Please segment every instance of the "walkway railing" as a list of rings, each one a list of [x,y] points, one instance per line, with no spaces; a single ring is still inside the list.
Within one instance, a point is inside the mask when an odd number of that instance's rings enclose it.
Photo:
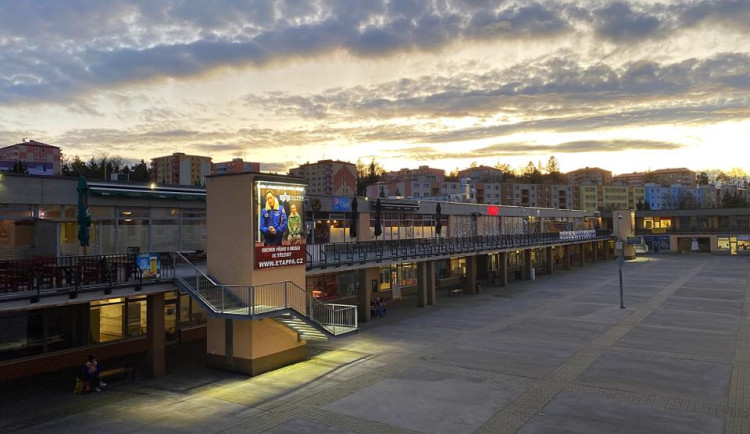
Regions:
[[[611,239],[611,230],[590,230],[552,233],[498,235],[449,238],[430,238],[399,240],[382,240],[351,243],[335,243],[323,245],[307,245],[307,269],[348,266],[373,262],[404,260],[416,260],[426,258],[500,250],[530,248]]]
[[[138,266],[136,254],[117,254],[113,255],[99,255],[52,257],[40,257],[28,259],[0,261],[0,300],[32,297],[32,301],[38,301],[41,296],[67,294],[74,299],[80,291],[103,290],[106,294],[116,287],[135,286],[138,290],[146,283],[155,283],[165,279],[172,280],[172,263],[170,254],[154,254],[159,258],[160,266],[157,274],[144,273]]]
[[[251,286],[221,284],[215,281],[178,252],[174,254],[174,277],[180,288],[187,292],[210,312],[216,315],[224,315],[252,317],[258,315],[264,315],[292,310],[308,319],[331,334],[336,335],[357,330],[357,307],[352,305],[335,305],[322,302],[314,298],[303,288],[290,281]]]

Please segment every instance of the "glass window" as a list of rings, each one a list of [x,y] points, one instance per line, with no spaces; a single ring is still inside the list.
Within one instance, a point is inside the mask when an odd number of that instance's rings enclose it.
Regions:
[[[102,343],[122,339],[125,337],[123,326],[125,319],[125,304],[122,302],[104,305],[92,306],[90,310],[90,321],[91,343]]]
[[[44,353],[44,342],[43,315],[39,312],[29,312],[27,313],[4,315],[0,316],[0,360],[6,360]]]
[[[50,309],[45,312],[46,316],[47,340],[47,352],[56,351],[75,347],[85,345],[86,342],[85,337],[86,304],[79,305],[67,306]]]

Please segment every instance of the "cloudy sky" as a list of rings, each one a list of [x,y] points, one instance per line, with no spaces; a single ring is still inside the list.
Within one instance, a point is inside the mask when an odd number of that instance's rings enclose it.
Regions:
[[[147,159],[177,151],[212,156],[215,162],[240,157],[264,163],[262,169],[278,171],[297,164],[324,158],[368,161],[375,156],[388,170],[425,164],[449,170],[475,161],[481,164],[507,163],[518,167],[557,156],[564,171],[586,166],[601,166],[617,173],[680,166],[696,169],[741,167],[750,171],[750,0],[645,1],[641,2],[569,0],[520,1],[448,0],[338,0],[232,1],[0,0],[0,145],[10,145],[25,137],[60,146],[67,156],[117,155],[133,159]]]

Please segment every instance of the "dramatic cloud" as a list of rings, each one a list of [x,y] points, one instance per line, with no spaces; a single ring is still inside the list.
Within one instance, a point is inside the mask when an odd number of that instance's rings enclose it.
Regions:
[[[210,155],[218,160],[244,156],[279,171],[294,161],[371,156],[402,167],[412,160],[446,159],[451,165],[462,158],[515,158],[552,153],[578,161],[612,154],[613,164],[626,164],[621,152],[642,156],[672,154],[680,164],[689,165],[687,155],[719,149],[737,154],[750,121],[750,14],[748,0],[505,0],[262,0],[160,1],[134,0],[13,0],[2,3],[0,30],[0,145],[16,143],[24,136],[63,147],[66,155],[88,156],[106,153],[145,159],[176,151]]]
[[[578,7],[562,1],[470,2],[455,0],[432,1],[344,0],[242,2],[225,0],[200,3],[175,0],[158,2],[90,1],[83,0],[63,2],[37,0],[5,2],[0,22],[0,104],[22,101],[64,101],[93,89],[101,89],[124,83],[194,76],[222,67],[261,66],[273,61],[302,57],[311,58],[337,49],[362,57],[384,56],[397,52],[434,50],[459,41],[484,40],[538,40],[570,32],[585,34],[591,28],[596,36],[620,44],[666,35],[705,23],[730,25],[744,32],[749,32],[750,12],[745,1],[707,2],[678,2],[667,7],[660,4],[615,2],[601,4],[584,2]]]
[[[503,157],[511,157],[541,154],[554,154],[558,155],[597,152],[619,152],[635,150],[678,150],[684,147],[680,144],[668,142],[618,139],[619,140],[598,140],[578,141],[547,145],[523,142],[497,144],[467,151],[451,152],[440,151],[432,147],[426,146],[402,149],[393,152],[400,157],[421,161],[426,161],[444,159],[470,159],[488,157],[498,158]]]

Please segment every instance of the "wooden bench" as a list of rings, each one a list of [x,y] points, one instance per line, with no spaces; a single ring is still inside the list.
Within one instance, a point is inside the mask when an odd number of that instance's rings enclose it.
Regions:
[[[448,291],[450,296],[454,296],[454,297],[459,294],[463,294],[464,290],[461,288],[455,288]]]
[[[133,365],[127,365],[125,366],[112,369],[104,370],[99,373],[100,380],[110,380],[114,379],[127,378],[129,375],[132,382],[135,378],[135,371]]]

